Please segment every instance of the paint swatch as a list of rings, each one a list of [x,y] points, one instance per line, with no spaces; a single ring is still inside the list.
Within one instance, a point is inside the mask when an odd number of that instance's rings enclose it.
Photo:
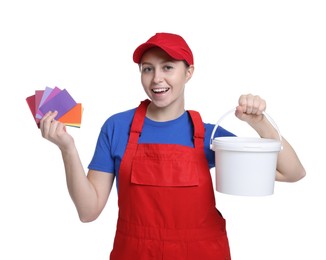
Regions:
[[[81,123],[83,109],[81,103],[77,103],[66,89],[61,90],[59,87],[51,88],[47,87],[43,90],[35,90],[34,94],[26,98],[26,101],[29,107],[35,121],[38,127],[40,127],[39,123],[44,114],[45,114],[49,111],[58,111],[58,114],[55,119],[63,123],[68,126],[80,127]]]

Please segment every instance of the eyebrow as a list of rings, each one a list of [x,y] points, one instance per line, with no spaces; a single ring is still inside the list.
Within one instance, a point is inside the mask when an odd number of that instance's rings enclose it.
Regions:
[[[173,59],[167,59],[169,60],[165,60],[159,63],[161,64],[168,63],[169,62],[174,63],[177,61]],[[141,65],[154,65],[151,63],[146,61],[141,63],[139,64]]]

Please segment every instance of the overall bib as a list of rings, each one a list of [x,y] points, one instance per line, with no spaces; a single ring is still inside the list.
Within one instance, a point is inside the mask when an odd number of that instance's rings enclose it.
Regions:
[[[189,111],[194,127],[194,147],[171,144],[138,144],[138,139],[141,133],[149,100],[141,102],[135,113],[126,150],[120,166],[118,193],[119,215],[113,249],[110,255],[110,260],[231,260],[228,240],[225,225],[225,221],[215,206],[215,200],[211,177],[204,151],[204,125],[198,112]]]

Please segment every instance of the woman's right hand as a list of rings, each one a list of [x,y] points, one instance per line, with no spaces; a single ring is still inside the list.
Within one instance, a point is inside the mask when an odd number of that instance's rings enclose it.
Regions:
[[[61,151],[68,150],[74,143],[73,137],[66,131],[66,125],[56,120],[55,119],[58,113],[57,111],[51,112],[53,111],[48,111],[43,117],[40,121],[40,128],[43,138],[44,138],[50,141],[58,146]]]

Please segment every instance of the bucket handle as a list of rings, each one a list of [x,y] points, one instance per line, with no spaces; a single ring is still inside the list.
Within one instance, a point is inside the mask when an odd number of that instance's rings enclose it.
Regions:
[[[216,131],[218,126],[219,126],[221,121],[228,115],[233,112],[236,111],[236,108],[232,108],[232,109],[228,111],[223,115],[222,116],[216,123],[211,135],[210,142],[210,149],[212,149],[212,142],[214,137],[215,131]],[[263,110],[263,114],[268,120],[276,130],[278,134],[281,144],[281,150],[283,149],[282,142],[282,137],[279,129],[274,120],[264,111]]]

